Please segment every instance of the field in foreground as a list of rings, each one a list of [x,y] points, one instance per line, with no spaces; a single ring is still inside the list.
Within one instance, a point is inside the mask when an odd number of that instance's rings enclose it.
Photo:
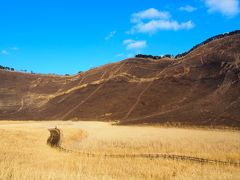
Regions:
[[[136,158],[114,158],[101,156],[101,154],[112,154],[116,153],[120,154],[141,153],[164,153],[193,156],[219,160],[229,160],[240,161],[240,131],[197,129],[175,128],[136,126],[113,126],[109,123],[97,122],[39,122],[23,121],[19,122],[5,121],[0,121],[0,179],[104,179],[240,179],[240,167],[228,166],[213,164],[203,164],[186,161],[177,161],[162,159]],[[46,141],[49,136],[48,128],[55,127],[56,124],[63,132],[63,146],[69,149],[83,152],[100,154],[96,157],[89,157],[83,154],[62,152],[47,146]]]

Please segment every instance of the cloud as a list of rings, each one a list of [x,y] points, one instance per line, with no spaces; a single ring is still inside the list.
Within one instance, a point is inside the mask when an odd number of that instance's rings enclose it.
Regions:
[[[141,40],[143,41],[138,41],[130,39],[126,39],[128,40],[124,40],[123,43],[126,47],[127,50],[138,50],[143,49],[147,47],[147,41]]]
[[[189,5],[185,5],[187,6],[183,6],[178,9],[181,11],[192,12],[197,10],[198,9],[194,7]]]
[[[8,51],[4,49],[4,50],[1,51],[1,54],[5,55],[9,55],[9,52]]]
[[[109,33],[105,38],[105,40],[108,40],[114,37],[116,33],[116,31],[113,31]]]
[[[127,39],[123,41],[123,45],[124,45],[127,51],[124,53],[120,53],[116,55],[116,57],[121,58],[131,58],[135,56],[136,54],[140,54],[143,49],[147,47],[147,41],[143,40],[141,40]]]
[[[135,42],[135,40],[129,39],[125,40],[123,42],[124,46],[125,45]]]
[[[163,11],[158,11],[158,10],[154,8],[152,8],[132,14],[131,21],[131,22],[135,23],[141,21],[145,19],[169,19],[170,17],[170,16],[169,12]]]
[[[145,33],[152,34],[157,32],[160,30],[176,30],[174,31],[185,29],[190,29],[194,27],[194,23],[190,20],[185,22],[179,22],[176,20],[171,19],[171,15],[169,12],[161,11],[158,10],[153,8],[152,8],[132,14],[131,19],[131,23],[135,24],[133,26],[127,33],[131,34],[140,33]]]
[[[204,0],[206,5],[208,8],[208,12],[213,13],[215,12],[219,12],[226,16],[231,17],[232,17],[238,14],[239,12],[239,1],[237,0]]]
[[[144,22],[139,23],[134,26],[133,27],[129,32],[130,34],[139,33],[146,33],[153,34],[160,30],[173,30],[175,31],[183,29],[191,29],[195,26],[193,22],[191,21],[184,22],[180,23],[178,21],[166,20],[152,20],[146,23],[142,23]]]

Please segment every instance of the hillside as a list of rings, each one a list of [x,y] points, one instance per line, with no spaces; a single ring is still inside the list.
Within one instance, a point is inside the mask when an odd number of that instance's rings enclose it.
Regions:
[[[184,55],[176,59],[164,58],[157,60],[142,58],[133,58],[110,64],[84,72],[74,76],[53,76],[12,72],[4,70],[0,70],[0,119],[25,120],[118,120],[121,124],[156,123],[167,123],[192,125],[221,126],[229,126],[240,127],[240,33],[236,33],[221,37],[200,45]]]

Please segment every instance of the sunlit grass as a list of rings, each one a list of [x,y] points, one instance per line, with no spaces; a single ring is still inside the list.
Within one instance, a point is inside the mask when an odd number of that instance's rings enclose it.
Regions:
[[[112,158],[101,156],[101,154],[108,154],[153,153],[167,153],[193,156],[221,160],[240,160],[240,131],[190,129],[153,127],[121,126],[112,126],[108,123],[96,122],[30,122],[32,121],[17,122],[1,121],[0,126],[0,179],[172,179],[238,179],[240,176],[240,167],[227,166],[210,164],[202,164],[185,161],[178,161],[159,159],[135,158]],[[82,152],[87,152],[100,154],[100,156],[94,157],[90,157],[76,153],[68,153],[53,149],[46,145],[46,141],[49,135],[48,128],[55,127],[56,124],[63,132],[63,146],[67,148]]]

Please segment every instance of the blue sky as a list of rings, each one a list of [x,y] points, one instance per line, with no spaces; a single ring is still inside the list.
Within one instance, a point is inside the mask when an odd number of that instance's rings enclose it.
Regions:
[[[0,65],[9,66],[19,70],[24,70],[33,71],[39,73],[74,74],[80,71],[84,71],[107,63],[114,62],[133,56],[138,53],[157,55],[162,55],[167,53],[176,55],[189,49],[193,46],[212,36],[222,33],[240,29],[240,4],[239,0],[140,0],[123,0],[119,1],[101,0],[90,0],[86,1],[74,0],[40,0],[36,1],[24,0],[10,0],[0,2]]]

